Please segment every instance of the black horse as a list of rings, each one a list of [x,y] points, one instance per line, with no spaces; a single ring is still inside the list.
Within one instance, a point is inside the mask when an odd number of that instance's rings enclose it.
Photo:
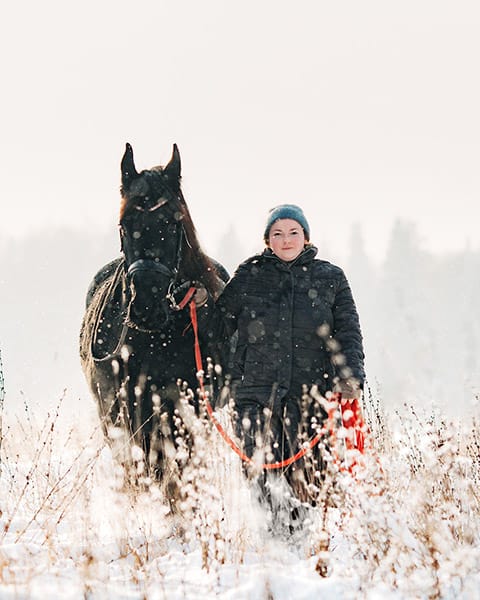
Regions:
[[[106,435],[113,440],[126,431],[130,440],[143,449],[152,473],[159,479],[164,475],[167,457],[175,450],[175,444],[179,398],[193,395],[185,390],[195,390],[197,385],[194,355],[194,339],[188,309],[179,309],[180,300],[193,284],[206,302],[199,310],[200,337],[204,350],[215,351],[201,325],[208,322],[208,314],[212,304],[222,290],[228,274],[222,266],[208,257],[201,249],[191,217],[181,190],[181,170],[180,157],[176,144],[169,164],[138,173],[134,164],[132,148],[128,143],[121,163],[122,183],[121,187],[120,230],[122,256],[103,267],[96,275],[87,293],[87,307],[80,334],[80,350],[82,366],[90,388],[98,404]]]

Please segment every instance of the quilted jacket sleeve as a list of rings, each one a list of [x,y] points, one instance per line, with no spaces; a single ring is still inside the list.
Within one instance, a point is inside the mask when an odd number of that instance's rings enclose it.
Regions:
[[[345,380],[352,376],[357,380],[362,388],[365,378],[363,341],[358,314],[351,290],[345,274],[341,271],[333,309],[334,321],[334,338],[337,344],[337,353],[335,363],[337,375],[341,380]]]
[[[244,277],[242,264],[227,283],[220,296],[215,302],[210,295],[207,303],[201,310],[201,314],[204,336],[208,343],[210,348],[215,348],[223,354],[223,365],[230,371],[231,359],[236,338],[235,334],[237,327],[237,317],[241,310],[243,295],[241,291],[241,281]]]
[[[243,306],[245,290],[245,282],[247,275],[247,268],[245,264],[241,264],[238,268],[230,280],[225,287],[216,304],[216,318],[220,321],[224,331],[224,335],[231,337],[235,332],[237,328],[237,319]]]

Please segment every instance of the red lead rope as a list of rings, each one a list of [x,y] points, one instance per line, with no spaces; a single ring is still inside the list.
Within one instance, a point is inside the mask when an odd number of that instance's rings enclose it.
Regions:
[[[334,447],[335,443],[335,413],[338,409],[339,403],[342,416],[342,421],[345,428],[350,429],[350,435],[345,436],[345,443],[347,450],[355,449],[363,453],[364,449],[364,423],[361,414],[361,408],[358,400],[341,400],[341,394],[334,394],[335,400],[329,403],[327,425],[322,427],[313,438],[294,455],[279,462],[261,464],[260,469],[278,469],[287,467],[301,458],[311,449],[316,446],[325,434],[329,433]],[[214,415],[213,409],[204,390],[203,370],[201,353],[198,334],[198,324],[195,301],[191,300],[189,304],[191,321],[194,334],[194,349],[197,374],[201,395],[204,400],[207,412],[221,436],[234,452],[245,462],[254,464],[253,460],[242,452],[242,451],[228,434]],[[335,463],[340,461],[335,455]]]

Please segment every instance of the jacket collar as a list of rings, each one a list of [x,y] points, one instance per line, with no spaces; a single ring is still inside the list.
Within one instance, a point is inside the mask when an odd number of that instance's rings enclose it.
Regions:
[[[312,261],[318,253],[318,249],[314,245],[310,244],[304,248],[297,258],[290,262],[282,261],[279,257],[274,254],[270,248],[266,248],[261,255],[263,257],[266,259],[275,261],[275,263],[284,268],[290,268],[296,265],[304,265]]]

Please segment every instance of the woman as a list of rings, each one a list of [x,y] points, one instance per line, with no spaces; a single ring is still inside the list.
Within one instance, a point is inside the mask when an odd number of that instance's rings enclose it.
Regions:
[[[251,458],[259,450],[261,462],[281,461],[298,451],[302,436],[312,437],[312,418],[317,422],[325,417],[322,407],[314,402],[314,397],[325,396],[328,391],[341,391],[344,398],[360,397],[364,381],[364,355],[358,315],[348,282],[342,269],[326,261],[317,259],[317,249],[310,242],[310,228],[302,209],[295,205],[283,204],[269,211],[264,233],[265,250],[242,263],[226,286],[216,305],[221,311],[223,322],[229,335],[238,334],[231,373],[233,398],[235,402],[237,435],[243,440],[244,452]],[[304,477],[297,463],[285,472],[297,495],[304,497]]]

